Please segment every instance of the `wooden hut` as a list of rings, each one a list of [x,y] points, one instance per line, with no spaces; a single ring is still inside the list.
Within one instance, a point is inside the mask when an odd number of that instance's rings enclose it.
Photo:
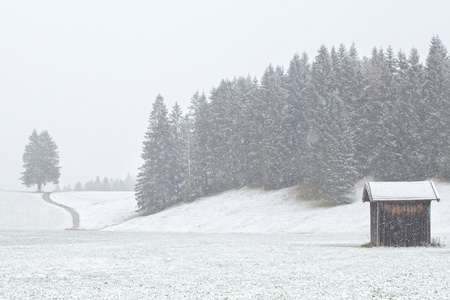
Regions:
[[[432,200],[440,201],[440,199],[432,181],[422,181],[418,182],[369,182],[364,184],[363,198],[363,202],[370,202],[370,222],[371,244],[378,246],[416,246],[430,243],[430,205]]]

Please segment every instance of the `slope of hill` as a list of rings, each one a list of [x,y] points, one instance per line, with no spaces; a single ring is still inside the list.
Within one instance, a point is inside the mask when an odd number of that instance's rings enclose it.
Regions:
[[[0,230],[43,230],[52,229],[57,230],[71,227],[71,216],[67,211],[45,202],[42,198],[42,194],[23,192],[16,192],[0,191]]]
[[[361,202],[362,184],[358,184],[353,195],[354,203],[333,207],[317,207],[310,202],[298,199],[295,187],[274,191],[265,191],[246,188],[228,191],[214,196],[202,198],[192,203],[181,204],[154,215],[138,217],[136,213],[136,204],[133,192],[79,192],[55,193],[51,195],[54,201],[73,208],[80,214],[80,229],[93,230],[165,232],[222,233],[290,233],[319,234],[354,234],[369,236],[369,204]],[[0,229],[62,229],[71,227],[70,215],[61,209],[50,205],[40,200],[41,195],[30,193],[0,192]],[[446,183],[436,182],[436,186],[441,198],[441,203],[433,202],[431,212],[432,236],[438,236],[444,239],[450,232],[450,222],[447,217],[450,213],[450,184]]]
[[[217,195],[200,199],[192,203],[176,206],[154,215],[136,218],[122,224],[107,229],[114,230],[144,231],[222,233],[305,233],[328,232],[350,232],[363,233],[368,230],[368,222],[364,222],[368,217],[368,210],[366,206],[359,202],[349,205],[327,208],[317,207],[306,201],[297,200],[295,187],[274,191],[264,191],[245,188],[239,190],[228,191]]]
[[[51,199],[56,202],[75,209],[79,214],[79,229],[88,230],[95,230],[102,229],[108,226],[121,223],[136,215],[136,202],[134,198],[134,192],[87,192],[73,192],[55,193],[51,194]]]
[[[358,183],[354,190],[352,204],[330,207],[318,207],[309,202],[297,198],[296,188],[289,188],[276,191],[266,191],[247,189],[233,190],[217,195],[200,199],[192,203],[176,206],[154,215],[135,218],[116,226],[110,227],[106,230],[125,231],[177,232],[232,233],[285,233],[326,234],[351,234],[366,235],[369,240],[369,204],[361,202],[363,183]],[[450,222],[448,218],[450,211],[450,184],[446,183],[436,182],[436,186],[441,198],[439,203],[433,201],[431,210],[432,236],[438,236],[444,239],[446,235],[450,234]]]

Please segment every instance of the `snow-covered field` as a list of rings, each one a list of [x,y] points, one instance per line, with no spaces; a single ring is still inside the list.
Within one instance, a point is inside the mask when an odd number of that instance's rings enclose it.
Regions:
[[[43,201],[42,194],[23,192],[14,192],[0,191],[0,230],[4,229],[13,230],[22,230],[33,229],[37,230],[54,229],[64,229],[70,227],[72,223],[71,217],[69,213],[55,206]]]
[[[5,231],[0,233],[0,254],[2,258],[0,270],[0,299],[371,299],[446,299],[450,293],[449,258],[450,252],[448,248],[360,248],[363,237],[342,235],[266,234],[212,234],[78,231],[24,232]]]
[[[369,241],[369,205],[360,202],[362,187],[355,192],[355,204],[336,207],[315,207],[308,203],[297,199],[294,188],[268,192],[246,189],[231,191],[188,204],[183,204],[152,216],[133,218],[136,209],[133,193],[103,193],[77,192],[52,194],[53,200],[76,209],[80,215],[80,228],[101,230],[64,231],[59,229],[71,227],[70,213],[41,201],[40,195],[29,193],[0,192],[0,299],[334,299],[446,299],[450,293],[450,249],[447,245],[439,248],[363,248],[359,246]],[[432,203],[432,236],[440,238],[442,243],[450,232],[450,185],[436,182],[442,201]]]

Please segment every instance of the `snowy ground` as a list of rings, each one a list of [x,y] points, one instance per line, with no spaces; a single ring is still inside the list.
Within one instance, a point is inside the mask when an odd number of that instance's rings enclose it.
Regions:
[[[51,194],[51,199],[56,202],[73,208],[79,213],[80,221],[79,229],[96,230],[105,228],[105,227],[121,223],[136,215],[136,202],[134,198],[134,192],[68,192],[66,193],[55,193]]]
[[[363,237],[343,235],[265,234],[220,234],[72,231],[22,232],[6,231],[0,233],[0,299],[370,299],[447,299],[450,292],[449,259],[450,251],[448,247],[436,248],[363,248],[359,246]]]
[[[180,205],[150,216],[135,218],[122,224],[107,228],[107,230],[124,231],[178,232],[215,233],[304,233],[308,234],[315,233],[346,232],[362,234],[368,234],[369,223],[364,221],[369,217],[368,206],[359,201],[354,204],[331,208],[315,207],[310,203],[297,199],[295,188],[291,188],[275,191],[263,191],[244,188],[245,189],[229,191],[212,197],[206,197],[192,203]]]
[[[64,229],[70,227],[72,222],[70,214],[68,212],[43,201],[42,194],[23,192],[14,192],[0,191],[0,230],[4,229],[13,230],[26,230],[30,229],[37,230],[52,229]]]
[[[359,246],[369,241],[369,205],[360,202],[362,187],[355,192],[356,203],[332,208],[320,208],[296,199],[295,188],[269,192],[247,189],[229,192],[172,208],[152,216],[133,218],[136,209],[133,193],[111,193],[77,192],[52,194],[53,200],[76,209],[80,215],[80,229],[105,229],[101,231],[83,231],[47,230],[71,228],[70,213],[41,201],[40,195],[31,193],[0,192],[0,299],[256,299],[446,299],[450,293],[450,248],[446,246],[438,248],[363,248]],[[440,238],[442,243],[450,233],[450,185],[436,182],[442,201],[432,203],[432,236]]]

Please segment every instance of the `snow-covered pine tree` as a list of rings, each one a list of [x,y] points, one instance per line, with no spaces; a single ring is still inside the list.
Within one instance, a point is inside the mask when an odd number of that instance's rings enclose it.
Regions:
[[[35,129],[29,137],[29,144],[26,145],[23,157],[25,171],[22,174],[21,178],[22,182],[26,187],[30,187],[33,185],[37,185],[37,191],[42,192],[42,187],[51,182],[55,184],[59,184],[60,171],[61,167],[59,165],[59,153],[56,144],[47,131],[42,131],[39,135]]]
[[[366,171],[367,159],[365,148],[366,142],[366,131],[367,126],[366,121],[365,106],[367,102],[365,91],[365,84],[362,73],[362,65],[356,48],[353,43],[348,52],[344,45],[340,45],[337,52],[338,61],[337,66],[337,70],[334,70],[336,86],[340,98],[345,102],[346,110],[346,126],[352,130],[352,142],[355,153],[353,155],[358,173],[363,175]]]
[[[398,159],[398,153],[395,151],[396,147],[396,134],[392,120],[395,116],[396,107],[395,94],[396,87],[395,84],[395,57],[389,47],[387,54],[382,49],[378,50],[374,48],[369,64],[368,71],[366,74],[368,85],[366,90],[368,99],[368,115],[369,121],[368,134],[371,138],[369,145],[371,150],[368,154],[369,162],[371,162],[371,172],[378,180],[390,180],[389,177],[392,173],[390,170]]]
[[[84,185],[84,187],[81,187],[83,188],[79,190],[91,191],[95,191],[96,190],[95,181],[93,180],[89,180],[91,181],[87,181]]]
[[[164,98],[159,94],[153,104],[153,108],[149,118],[149,123],[143,144],[143,150],[142,157],[144,162],[140,169],[135,190],[138,207],[139,211],[149,214],[158,212],[164,209],[173,203],[175,195],[176,186],[173,180],[174,176],[171,161],[174,155],[174,146],[172,138],[172,132],[168,117],[168,111],[164,102]]]
[[[28,187],[32,185],[36,184],[37,178],[42,178],[41,171],[41,167],[39,163],[41,154],[39,136],[35,129],[29,137],[29,143],[26,145],[25,150],[23,157],[25,172],[22,173],[21,181]],[[38,183],[38,191],[42,191],[41,190],[42,183]]]
[[[189,108],[189,114],[192,124],[192,139],[190,142],[191,147],[189,148],[190,156],[190,176],[190,191],[188,201],[207,195],[209,191],[209,165],[206,158],[210,155],[209,142],[209,110],[210,106],[205,95],[197,92],[191,99],[191,105]]]
[[[261,186],[256,184],[257,178],[253,172],[261,164],[258,158],[258,150],[260,147],[260,129],[259,125],[261,120],[261,110],[254,109],[258,99],[258,85],[257,81],[249,76],[245,78],[241,77],[234,81],[234,95],[237,99],[235,102],[239,110],[238,116],[236,119],[234,139],[236,145],[235,150],[235,166],[234,170],[235,184],[237,188],[245,186]]]
[[[111,186],[111,190],[114,191],[126,191],[125,185],[123,180],[117,179],[116,179],[112,181]]]
[[[422,180],[426,179],[424,171],[427,169],[426,164],[426,146],[423,142],[422,138],[424,117],[423,112],[425,108],[423,101],[423,87],[424,77],[423,68],[419,60],[419,55],[416,49],[412,49],[408,59],[400,52],[398,56],[399,60],[399,71],[397,77],[397,89],[396,94],[398,109],[392,114],[395,114],[394,118],[398,141],[398,152],[402,154],[399,159],[401,164],[392,176],[393,180]]]
[[[262,147],[265,134],[265,125],[266,111],[267,107],[264,99],[261,95],[261,89],[257,79],[255,78],[249,86],[249,96],[247,110],[248,117],[244,126],[247,130],[248,143],[247,148],[247,167],[246,174],[248,187],[262,187],[263,183],[265,163],[264,161]]]
[[[170,162],[172,166],[173,174],[173,182],[175,186],[175,196],[173,200],[174,204],[181,201],[182,193],[182,188],[186,170],[185,158],[183,153],[188,145],[185,144],[182,135],[182,128],[183,114],[181,108],[177,102],[173,107],[169,117],[169,121],[172,131],[172,137],[174,149],[173,152],[173,157]]]
[[[181,151],[179,151],[181,167],[181,183],[179,189],[180,191],[179,200],[183,202],[191,202],[192,180],[192,159],[193,137],[193,125],[192,120],[189,114],[185,114],[180,121],[180,126],[179,145],[177,148]]]
[[[332,68],[330,55],[326,46],[321,46],[316,57],[312,64],[311,71],[311,75],[307,91],[308,95],[305,105],[305,117],[304,128],[306,132],[304,143],[306,143],[306,154],[303,161],[305,181],[313,187],[320,189],[324,188],[325,181],[323,176],[326,171],[325,160],[326,153],[325,151],[327,146],[324,141],[324,132],[327,122],[327,110],[328,100],[332,94]]]
[[[411,103],[405,104],[401,95],[402,80],[404,81],[405,74],[408,67],[406,55],[400,50],[395,58],[392,48],[388,48],[387,57],[388,66],[391,77],[391,98],[385,114],[387,118],[385,123],[385,129],[388,134],[383,136],[392,136],[392,140],[385,140],[386,144],[387,156],[384,174],[386,180],[397,181],[401,181],[410,180],[407,169],[407,157],[412,149],[408,149],[409,141],[410,120],[407,113],[410,108]]]
[[[209,135],[208,144],[209,150],[206,158],[210,172],[208,185],[211,192],[221,192],[233,188],[234,181],[233,176],[235,161],[233,150],[235,146],[235,141],[234,137],[237,121],[236,108],[234,104],[235,100],[233,82],[229,80],[222,80],[218,87],[213,89],[210,96]]]
[[[125,179],[123,185],[124,183],[124,191],[133,191],[135,186],[136,182],[135,178],[130,175],[130,173],[127,173],[127,175]]]
[[[444,166],[439,166],[440,162],[445,164],[446,161],[450,162],[449,155],[449,144],[448,137],[450,133],[450,64],[447,50],[438,36],[432,38],[428,55],[426,59],[425,70],[424,101],[425,105],[424,117],[424,133],[422,138],[428,147],[427,152],[427,167],[425,175],[429,177],[436,175]]]
[[[80,181],[77,181],[74,187],[74,191],[83,191],[83,187]]]
[[[221,122],[228,125],[223,127],[226,131],[227,139],[223,141],[223,153],[225,153],[226,161],[225,165],[228,171],[228,173],[225,178],[233,188],[240,188],[246,185],[245,172],[245,168],[247,157],[246,152],[247,148],[246,136],[247,134],[246,129],[248,115],[247,106],[247,99],[246,95],[247,91],[247,82],[245,78],[239,77],[241,78],[234,78],[227,86],[227,90],[224,99],[221,100],[226,102],[222,104],[227,110],[227,115],[224,115],[225,119]],[[212,108],[217,108],[214,104]],[[217,102],[211,102],[215,104]]]
[[[308,100],[305,112],[307,119],[308,136],[306,141],[308,146],[308,159],[306,165],[306,181],[318,191],[323,198],[337,203],[348,202],[346,196],[355,183],[357,177],[354,141],[354,129],[350,126],[353,115],[351,111],[352,98],[345,99],[347,85],[343,85],[340,80],[347,81],[345,69],[347,68],[347,53],[343,47],[340,55],[334,50],[330,52],[322,45],[312,66],[311,79],[308,91]]]
[[[288,163],[289,169],[288,171],[290,179],[287,183],[288,185],[300,183],[303,179],[303,168],[304,156],[306,152],[305,147],[306,143],[302,142],[306,137],[306,130],[304,130],[304,123],[305,121],[304,114],[307,98],[306,90],[309,83],[310,73],[310,66],[308,57],[306,53],[303,53],[301,59],[298,54],[295,54],[291,61],[286,74],[286,87],[288,94],[286,101],[284,119],[283,123],[284,123],[289,133],[289,138],[287,146],[292,154]]]
[[[355,112],[358,104],[361,100],[360,81],[357,79],[359,66],[355,63],[354,58],[350,56],[345,47],[341,45],[335,55],[332,71],[333,77],[332,81],[334,87],[332,96],[330,98],[327,132],[332,134],[328,139],[331,145],[328,145],[328,158],[332,158],[328,163],[329,169],[334,169],[334,177],[329,178],[329,182],[325,185],[330,188],[330,192],[337,191],[334,201],[339,202],[348,202],[348,194],[350,190],[354,185],[358,176],[358,161],[356,158],[356,142],[357,124],[355,120],[357,116]],[[352,55],[356,55],[353,51]]]
[[[388,61],[395,61],[389,69],[391,76],[390,85],[392,93],[388,103],[386,103],[383,113],[384,120],[383,125],[384,134],[380,134],[380,141],[384,151],[382,152],[384,160],[382,175],[385,180],[396,181],[408,180],[406,161],[408,154],[410,150],[408,146],[409,142],[409,123],[412,121],[408,119],[409,102],[407,105],[402,96],[403,92],[402,90],[407,64],[406,55],[400,51],[395,59],[388,53]]]
[[[94,181],[94,186],[93,191],[101,191],[102,189],[102,183],[99,176],[97,176],[95,182]]]
[[[293,153],[289,151],[287,144],[289,140],[289,133],[283,125],[286,100],[288,96],[288,92],[286,88],[284,71],[280,67],[274,68],[270,64],[261,78],[260,96],[265,106],[265,110],[263,114],[264,118],[262,130],[263,130],[261,145],[263,168],[263,178],[262,187],[269,189],[277,189],[286,186],[288,180],[290,167],[288,165],[291,161],[291,157],[293,157]]]
[[[338,204],[349,202],[349,192],[354,185],[358,176],[356,164],[354,157],[355,153],[354,144],[354,132],[353,128],[349,126],[349,114],[348,107],[343,99],[339,95],[335,90],[329,98],[325,117],[327,120],[325,126],[322,130],[323,142],[321,151],[323,155],[321,164],[323,168],[319,174],[321,185],[316,187],[324,196],[324,198]]]
[[[104,177],[103,181],[102,179],[101,187],[101,191],[111,191],[112,185],[110,181],[107,177]]]

